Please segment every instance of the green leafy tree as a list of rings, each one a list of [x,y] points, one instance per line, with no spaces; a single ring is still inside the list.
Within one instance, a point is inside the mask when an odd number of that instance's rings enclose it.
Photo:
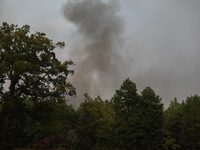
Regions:
[[[66,80],[69,74],[73,74],[73,70],[68,69],[73,64],[72,60],[62,63],[55,57],[55,53],[53,51],[56,47],[63,48],[64,46],[64,42],[53,43],[53,41],[47,38],[44,33],[37,32],[34,34],[30,34],[30,28],[27,24],[20,28],[16,25],[13,24],[9,25],[8,23],[4,22],[0,28],[0,95],[1,115],[0,113],[1,120],[5,120],[1,124],[2,133],[0,137],[4,144],[7,142],[12,142],[16,143],[15,139],[17,138],[12,129],[15,130],[12,124],[16,125],[16,122],[23,126],[23,117],[27,115],[32,118],[36,119],[28,109],[26,109],[27,102],[32,101],[34,105],[40,102],[49,100],[56,103],[59,102],[61,103],[65,101],[65,96],[68,95],[72,96],[75,95],[75,88],[71,84],[66,82]],[[4,89],[5,83],[9,84],[9,90]],[[19,109],[24,111],[18,111]]]
[[[195,96],[191,96],[186,99],[185,102],[182,103],[184,107],[183,109],[184,109],[186,124],[185,138],[184,146],[188,149],[194,150],[199,149],[200,149],[200,115],[200,97],[197,95],[193,95]]]
[[[83,149],[109,149],[112,147],[111,143],[112,143],[111,139],[112,133],[112,128],[115,122],[114,117],[115,113],[114,111],[109,104],[102,101],[100,97],[95,98],[94,100],[86,94],[84,102],[81,103],[79,108],[78,108],[77,112],[79,115],[79,119],[80,125],[78,130],[80,141],[80,147],[83,147]]]
[[[154,90],[149,87],[146,87],[141,93],[141,100],[140,104],[141,104],[140,108],[142,113],[140,116],[140,120],[141,124],[140,127],[143,133],[141,137],[141,145],[143,145],[143,149],[160,149],[162,145],[161,142],[161,131],[163,123],[163,105],[161,102],[162,99],[157,95],[155,94]]]
[[[115,144],[118,148],[123,149],[129,149],[134,148],[136,147],[137,139],[139,133],[138,132],[139,114],[140,116],[139,105],[140,98],[137,93],[136,84],[132,82],[129,78],[124,81],[119,90],[116,90],[116,94],[114,96],[111,100],[114,109],[116,113],[115,119],[116,119],[115,135],[114,138]]]
[[[183,149],[187,149],[196,150],[200,148],[200,142],[199,144],[200,136],[200,122],[199,124],[200,116],[200,98],[197,94],[193,96],[187,97],[187,99],[180,104],[177,100],[176,98],[172,101],[170,103],[169,107],[165,110],[164,114],[165,118],[164,117],[163,136],[163,145],[165,149],[178,149],[182,150]]]
[[[185,121],[185,117],[183,111],[182,106],[177,100],[177,98],[174,99],[174,100],[170,102],[169,106],[164,112],[164,123],[162,131],[163,131],[163,147],[166,149],[181,149],[183,142],[184,132],[185,126],[184,128]]]
[[[114,140],[116,144],[117,148],[122,149],[158,149],[162,145],[159,143],[162,124],[163,114],[163,105],[161,102],[161,98],[157,95],[155,93],[150,87],[145,88],[140,95],[137,93],[136,84],[128,78],[124,81],[119,90],[116,90],[116,94],[114,96],[111,100],[113,107],[116,112],[116,119],[115,136]]]

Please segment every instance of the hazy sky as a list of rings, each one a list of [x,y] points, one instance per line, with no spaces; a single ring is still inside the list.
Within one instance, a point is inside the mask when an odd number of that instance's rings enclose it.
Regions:
[[[99,95],[104,99],[110,99],[123,82],[128,77],[137,84],[138,92],[141,92],[145,87],[150,86],[157,94],[161,96],[166,108],[170,101],[176,97],[180,101],[191,95],[199,94],[200,84],[200,16],[200,0],[118,0],[75,0],[71,1],[67,0],[9,0],[0,0],[0,23],[5,22],[17,24],[20,26],[26,24],[30,25],[32,34],[36,31],[45,32],[48,37],[56,41],[65,41],[66,47],[61,50],[56,50],[57,57],[62,61],[71,59],[76,62],[74,78],[69,77],[69,80],[77,87],[78,97],[70,101],[76,107],[82,99],[80,95],[86,92],[93,96]]]

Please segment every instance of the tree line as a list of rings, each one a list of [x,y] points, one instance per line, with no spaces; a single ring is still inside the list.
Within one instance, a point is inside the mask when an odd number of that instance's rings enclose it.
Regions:
[[[166,149],[167,150],[175,149],[180,150],[195,150],[200,149],[200,96],[196,95],[188,97],[180,103],[176,98],[170,102],[169,107],[165,110],[161,98],[150,87],[146,87],[141,93],[137,92],[136,84],[128,78],[124,80],[121,86],[110,100],[102,100],[100,96],[96,98],[91,98],[88,94],[84,94],[85,98],[77,109],[75,109],[65,103],[66,96],[76,96],[75,88],[67,80],[68,76],[75,72],[69,68],[74,64],[71,60],[62,62],[55,57],[54,48],[64,48],[64,42],[53,43],[53,41],[47,38],[44,33],[37,32],[34,34],[30,34],[30,26],[26,25],[20,28],[16,25],[4,22],[0,28],[0,149],[6,150],[18,148],[50,149],[91,150],[125,150],[129,149],[138,150],[151,150],[155,149],[160,150]],[[9,84],[9,88],[5,90],[5,84]]]

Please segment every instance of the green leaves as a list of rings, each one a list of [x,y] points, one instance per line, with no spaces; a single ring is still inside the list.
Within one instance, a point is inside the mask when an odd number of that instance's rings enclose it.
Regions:
[[[9,25],[8,23],[4,22],[0,28],[0,95],[0,99],[2,119],[6,119],[10,122],[14,122],[15,126],[18,124],[13,121],[13,114],[18,112],[18,108],[23,115],[28,113],[26,108],[28,104],[27,101],[31,102],[36,106],[32,108],[36,108],[40,106],[41,111],[48,112],[45,108],[46,101],[50,101],[56,103],[64,103],[66,95],[72,96],[76,95],[75,89],[71,84],[66,81],[69,74],[73,74],[73,70],[68,68],[74,63],[71,61],[65,61],[63,64],[57,59],[53,50],[58,47],[63,48],[65,44],[62,42],[55,43],[51,40],[46,37],[45,33],[37,32],[34,34],[29,34],[30,30],[30,26],[25,25],[21,28],[13,24]],[[0,138],[4,137],[4,144],[12,138],[14,143],[17,136],[14,135],[14,128],[18,129],[13,125],[13,129],[5,123],[1,123],[1,127],[6,129],[0,133]],[[12,107],[9,107],[10,104],[14,104],[20,99],[20,105],[15,105],[15,108],[11,111]],[[19,125],[27,119],[26,117],[22,119],[20,118],[18,119]],[[5,92],[4,85],[7,82],[9,85],[8,91]],[[34,113],[39,114],[40,110],[35,109]],[[43,112],[39,115],[42,116]],[[43,113],[47,116],[48,114]],[[39,103],[40,105],[36,105]],[[19,132],[19,136],[21,135]]]
[[[170,102],[169,107],[165,110],[164,115],[164,121],[163,125],[164,125],[162,130],[163,134],[163,147],[166,149],[180,149],[181,147],[181,145],[179,141],[181,138],[181,134],[180,134],[182,129],[181,128],[181,117],[183,113],[182,111],[181,104],[177,101],[176,97],[174,100]]]
[[[2,87],[6,80],[11,80],[10,89],[12,89],[12,93],[17,93],[18,97],[21,93],[28,98],[32,97],[33,98],[52,99],[63,100],[63,94],[70,94],[70,96],[74,96],[75,92],[67,92],[68,87],[72,90],[72,86],[66,86],[66,82],[68,74],[73,74],[73,70],[67,69],[74,63],[71,61],[65,61],[63,64],[57,60],[53,51],[56,47],[64,48],[64,42],[59,42],[54,45],[53,41],[47,38],[44,33],[37,32],[34,34],[29,35],[30,27],[26,25],[20,28],[16,25],[4,23],[0,30],[0,61],[2,62],[0,70],[0,79]],[[61,90],[57,87],[66,87]],[[3,90],[3,88],[0,89]]]
[[[95,98],[94,100],[86,94],[84,102],[81,103],[79,109],[78,107],[77,113],[79,114],[79,118],[81,127],[80,131],[81,141],[81,145],[85,145],[84,146],[85,149],[99,149],[107,147],[108,148],[110,144],[110,141],[112,134],[111,134],[114,123],[115,122],[114,117],[115,113],[113,109],[112,109],[110,105],[103,102],[100,97]]]
[[[182,101],[182,103],[179,103],[176,98],[172,101],[170,103],[169,107],[165,110],[164,115],[165,113],[163,132],[163,146],[167,149],[181,149],[183,148],[195,150],[199,148],[200,126],[199,119],[200,121],[200,113],[199,109],[200,105],[200,99],[198,95],[188,97],[185,101]]]
[[[59,42],[55,44],[57,45],[56,46],[60,47],[58,48],[62,48],[66,45],[65,44],[64,42]]]
[[[186,140],[185,144],[191,149],[198,149],[200,145],[199,143],[200,137],[200,121],[199,123],[200,117],[200,97],[197,95],[192,96],[188,97],[182,105],[183,105],[183,109],[185,113],[186,127],[186,132],[185,130],[187,137],[186,135]]]
[[[140,149],[141,147],[145,147],[149,149],[159,149],[161,146],[161,144],[157,144],[161,139],[158,132],[161,132],[162,123],[163,115],[163,105],[161,102],[161,98],[157,95],[155,93],[150,87],[145,88],[141,93],[141,95],[137,94],[136,84],[128,78],[124,81],[119,90],[116,90],[116,94],[114,96],[111,100],[113,105],[113,107],[116,112],[116,124],[115,129],[116,127],[115,133],[117,136],[115,139],[117,147],[122,147],[126,149]]]

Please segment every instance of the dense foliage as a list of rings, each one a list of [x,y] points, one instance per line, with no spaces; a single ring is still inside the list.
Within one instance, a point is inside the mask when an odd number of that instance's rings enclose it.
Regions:
[[[23,130],[26,129],[27,121],[31,121],[33,123],[47,124],[49,119],[53,116],[47,114],[52,114],[53,107],[54,103],[64,103],[66,94],[73,96],[75,93],[75,89],[71,84],[66,82],[67,77],[69,74],[73,74],[73,70],[68,69],[74,63],[71,61],[66,61],[62,64],[55,56],[54,49],[58,47],[63,48],[64,46],[64,42],[59,42],[55,44],[51,40],[46,37],[44,33],[37,32],[34,34],[29,34],[30,28],[27,24],[20,28],[16,25],[4,22],[0,28],[0,99],[0,108],[1,106],[0,118],[1,122],[0,126],[1,132],[0,137],[1,145],[6,146],[8,142],[18,146],[23,136]],[[5,84],[9,84],[9,89],[4,89]]]
[[[29,34],[30,29],[28,24],[19,29],[16,25],[4,23],[0,28],[0,126],[0,149],[5,150],[20,148],[48,149],[93,150],[155,150],[169,150],[173,149],[180,150],[195,150],[200,149],[200,96],[196,95],[188,97],[180,103],[176,98],[170,102],[169,106],[165,111],[161,99],[150,87],[146,87],[141,93],[137,92],[136,84],[127,78],[111,99],[103,101],[100,96],[94,99],[85,93],[85,98],[76,110],[72,106],[68,106],[65,102],[66,95],[74,96],[76,94],[75,89],[71,84],[66,81],[69,74],[73,74],[73,70],[68,69],[74,63],[70,60],[62,63],[56,58],[53,50],[57,47],[63,48],[64,43],[60,42],[55,44],[42,33]],[[9,85],[9,89],[4,89],[5,84]]]
[[[112,101],[113,107],[116,112],[116,117],[115,115],[116,120],[115,131],[116,136],[115,137],[115,145],[121,149],[133,149],[137,150],[144,149],[159,149],[161,146],[161,131],[163,115],[163,105],[161,102],[161,100],[150,87],[145,88],[140,94],[137,93],[136,84],[131,81],[130,79],[126,79],[119,90],[116,90],[116,94],[114,96],[111,101]]]

